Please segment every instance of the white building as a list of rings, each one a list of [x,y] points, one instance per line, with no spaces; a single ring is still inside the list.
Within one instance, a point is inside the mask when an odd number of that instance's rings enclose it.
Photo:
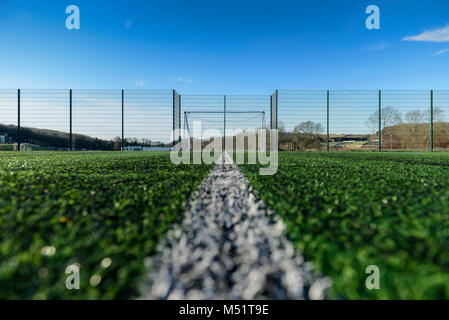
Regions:
[[[123,151],[172,151],[173,148],[171,147],[152,147],[134,146],[128,146],[123,148]]]
[[[126,151],[143,151],[143,147],[141,146],[126,146],[128,147],[124,147],[123,150]]]
[[[145,147],[144,146],[143,151],[172,151],[173,149],[173,147]]]

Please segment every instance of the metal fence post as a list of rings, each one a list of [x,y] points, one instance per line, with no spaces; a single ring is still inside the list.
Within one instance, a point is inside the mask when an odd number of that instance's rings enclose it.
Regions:
[[[273,129],[273,110],[272,112],[273,108],[272,110],[273,106],[273,95],[274,94],[270,95],[270,129]]]
[[[179,118],[179,133],[178,142],[180,142],[182,138],[181,135],[181,110],[182,106],[181,97],[183,96],[179,95],[179,106],[178,110]]]
[[[276,89],[276,107],[275,105],[276,111],[276,130],[280,128],[279,127],[278,125],[279,125],[278,121],[279,117],[279,112],[278,114],[279,108],[278,109],[279,103],[279,90]]]
[[[432,152],[434,151],[433,147],[433,90],[431,90],[430,93],[430,151]]]
[[[17,128],[17,151],[20,151],[21,141],[21,133],[20,116],[20,103],[21,91],[22,90],[18,89],[18,111]]]
[[[327,90],[327,125],[326,142],[327,152],[329,152],[329,90]]]
[[[124,136],[124,91],[122,88],[121,97],[121,151],[124,151],[124,143],[125,145]]]
[[[224,130],[223,143],[224,141],[223,146],[223,153],[226,149],[226,95],[224,95]]]
[[[70,89],[69,92],[69,120],[69,127],[70,125],[69,132],[69,150],[72,151],[73,151],[73,143],[72,121],[72,89]]]
[[[173,130],[172,139],[172,145],[174,148],[175,144],[175,139],[176,141],[175,132],[176,127],[175,129],[176,107],[176,101],[175,103],[176,95],[174,88],[172,91],[172,126]]]
[[[184,126],[183,131],[184,135],[184,139],[186,139],[187,136],[186,133],[187,124],[186,119],[186,111],[184,111]],[[190,140],[190,137],[187,138]]]
[[[378,95],[379,102],[378,109],[378,151],[381,152],[382,148],[382,136],[381,132],[382,128],[381,119],[381,113],[382,109],[381,104],[381,90],[379,90]]]

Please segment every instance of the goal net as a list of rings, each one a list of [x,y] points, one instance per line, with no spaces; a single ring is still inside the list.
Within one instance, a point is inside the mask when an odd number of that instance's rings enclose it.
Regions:
[[[227,112],[197,111],[184,112],[184,137],[187,137],[197,139],[208,139],[216,137],[230,137],[235,136],[241,133],[250,132],[257,133],[257,129],[266,129],[265,116],[265,112],[261,111],[231,111]]]
[[[184,113],[184,131],[183,135],[192,141],[202,141],[199,145],[203,146],[214,139],[218,138],[224,139],[221,141],[224,148],[225,144],[227,149],[231,148],[235,150],[256,150],[258,141],[258,129],[266,129],[265,116],[265,111],[240,111],[214,112],[200,111],[196,112],[193,111]]]

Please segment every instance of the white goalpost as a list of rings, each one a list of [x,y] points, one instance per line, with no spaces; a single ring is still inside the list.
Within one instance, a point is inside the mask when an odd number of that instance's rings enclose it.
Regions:
[[[184,114],[184,124],[183,137],[187,137],[197,139],[209,139],[215,137],[229,137],[234,136],[239,133],[252,132],[257,133],[257,130],[266,128],[265,111],[186,111]],[[214,136],[203,135],[206,132],[211,132],[215,132]]]

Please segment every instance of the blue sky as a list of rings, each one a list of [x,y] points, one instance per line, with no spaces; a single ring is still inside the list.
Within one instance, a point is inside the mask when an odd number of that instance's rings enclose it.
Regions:
[[[0,0],[0,88],[175,88],[181,93],[268,94],[277,89],[447,89],[449,85],[449,27],[449,2],[444,0],[432,1],[391,0],[387,1],[233,1],[80,1],[36,1]],[[365,25],[365,7],[374,3],[380,8],[381,30],[366,30]],[[80,6],[81,30],[67,30],[65,7],[72,4]],[[408,41],[403,38],[417,36],[411,39],[428,41]]]

